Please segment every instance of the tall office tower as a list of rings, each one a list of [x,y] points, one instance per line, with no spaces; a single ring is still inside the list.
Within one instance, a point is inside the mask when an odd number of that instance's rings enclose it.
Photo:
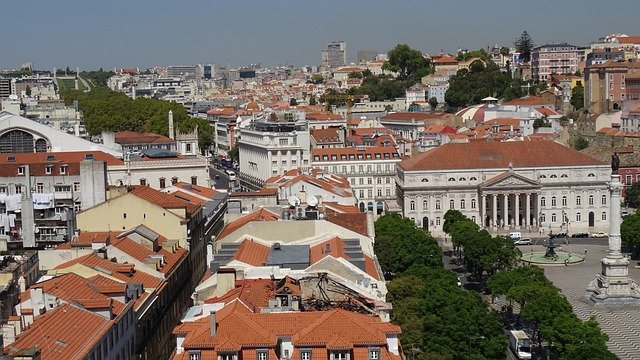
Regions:
[[[358,50],[357,52],[357,56],[356,63],[358,64],[373,61],[375,60],[378,53],[376,50]]]
[[[322,50],[322,65],[323,69],[330,69],[339,67],[347,65],[346,54],[346,42],[342,41],[338,41],[336,42],[332,42],[326,46],[328,47]]]

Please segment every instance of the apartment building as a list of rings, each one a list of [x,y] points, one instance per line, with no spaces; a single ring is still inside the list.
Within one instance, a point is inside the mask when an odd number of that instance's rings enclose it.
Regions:
[[[311,150],[312,160],[311,165],[328,172],[348,178],[357,199],[359,210],[374,212],[379,215],[390,209],[396,208],[395,185],[395,164],[400,161],[400,156],[394,146],[358,146],[356,147],[334,148],[319,148]]]
[[[10,248],[54,245],[71,240],[75,230],[75,213],[102,203],[106,200],[107,167],[119,163],[118,159],[103,152],[82,152],[34,153],[5,154],[0,156],[0,218],[4,226],[0,227],[0,235],[5,235]]]
[[[342,41],[336,41],[328,44],[326,48],[322,50],[321,63],[322,68],[326,70],[337,68],[343,66],[347,65],[347,47],[346,42]]]
[[[531,57],[531,66],[533,78],[539,81],[546,81],[550,80],[552,74],[568,74],[578,72],[578,50],[576,46],[566,43],[560,43],[556,44],[547,44],[536,47],[532,50]]]
[[[240,161],[240,172],[239,176],[241,183],[245,186],[253,188],[261,188],[267,178],[278,175],[295,168],[301,168],[305,170],[310,167],[310,135],[307,122],[301,121],[254,121],[251,125],[242,129],[238,143]]]
[[[640,92],[637,71],[640,67],[640,63],[636,62],[623,62],[610,60],[606,62],[585,68],[584,74],[585,82],[584,95],[585,107],[589,109],[591,113],[603,113],[615,110],[619,110],[623,108],[623,102],[628,99],[635,99]],[[633,75],[629,81],[630,89],[627,89],[627,75]],[[628,92],[631,97],[627,96]]]

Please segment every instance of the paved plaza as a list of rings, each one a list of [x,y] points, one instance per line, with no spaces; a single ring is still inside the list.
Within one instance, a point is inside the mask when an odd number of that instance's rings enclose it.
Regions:
[[[581,254],[587,249],[587,255],[584,262],[568,266],[550,267],[544,267],[547,277],[560,289],[570,302],[577,316],[584,320],[594,315],[604,332],[608,334],[610,338],[608,345],[610,350],[624,360],[638,359],[638,350],[640,346],[640,308],[617,309],[613,310],[596,308],[586,301],[584,297],[586,288],[590,281],[594,279],[596,274],[601,272],[601,260],[606,254],[607,245],[599,240],[597,244],[587,244],[565,245],[563,250]],[[629,276],[636,281],[640,281],[640,269],[636,269],[637,261],[632,261],[630,265]],[[524,253],[530,250],[539,251],[545,251],[541,245],[519,247]]]

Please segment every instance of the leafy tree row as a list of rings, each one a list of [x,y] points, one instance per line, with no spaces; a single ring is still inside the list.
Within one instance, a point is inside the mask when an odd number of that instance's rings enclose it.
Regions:
[[[620,228],[622,242],[632,250],[637,257],[640,252],[640,212],[636,211],[634,214],[625,216],[621,225],[621,230]],[[637,201],[640,200],[640,183],[636,182],[632,186],[625,190],[627,204],[637,206]]]
[[[507,345],[498,313],[490,309],[478,294],[461,290],[458,286],[455,274],[443,267],[441,249],[429,233],[416,227],[414,222],[395,213],[388,213],[375,222],[376,239],[374,249],[383,270],[387,275],[393,275],[393,279],[388,284],[387,300],[393,303],[392,321],[402,327],[401,339],[406,356],[411,354],[412,359],[428,360],[437,359],[494,359],[503,358]]]
[[[100,87],[88,92],[73,90],[61,91],[60,94],[66,104],[70,105],[77,100],[80,108],[83,112],[85,124],[89,135],[97,135],[104,131],[117,131],[128,130],[142,132],[151,132],[168,136],[168,112],[172,110],[176,129],[182,132],[189,132],[198,126],[199,144],[204,150],[213,144],[213,130],[208,121],[198,118],[189,117],[184,107],[177,103],[155,99],[139,98],[134,100],[120,92],[116,92],[104,87]]]

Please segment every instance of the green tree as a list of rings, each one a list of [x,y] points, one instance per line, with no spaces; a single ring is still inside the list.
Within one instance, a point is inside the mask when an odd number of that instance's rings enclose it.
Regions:
[[[542,339],[540,335],[540,328],[552,323],[554,319],[563,314],[570,314],[572,310],[571,305],[564,296],[559,293],[557,289],[551,286],[536,285],[533,287],[529,287],[528,290],[519,295],[527,298],[525,303],[521,310],[520,315],[525,319],[533,323],[533,330],[534,336],[538,341],[538,345],[541,349],[542,343]]]
[[[237,144],[235,144],[233,148],[228,151],[228,155],[233,161],[238,162],[239,162],[239,149]]]
[[[546,120],[547,119],[541,118],[537,118],[536,120],[535,118],[533,125],[534,129],[537,129],[541,127],[551,127],[551,123]]]
[[[449,232],[454,249],[457,252],[467,244],[467,240],[473,237],[479,231],[479,227],[476,223],[469,219],[464,220],[455,222],[449,226]]]
[[[551,284],[546,277],[542,268],[535,266],[529,266],[525,267],[517,267],[509,270],[501,271],[488,278],[487,285],[493,296],[502,295],[507,295],[511,289],[517,286],[529,285],[534,284],[549,285]]]
[[[308,82],[314,84],[320,84],[324,82],[324,78],[321,74],[317,73],[315,74],[313,74],[311,78]]]
[[[636,181],[629,187],[625,189],[625,204],[630,207],[635,208],[636,208],[640,207],[640,182]]]
[[[577,150],[582,150],[588,147],[589,143],[587,139],[585,139],[582,135],[578,133],[573,136],[571,143],[572,148],[576,149]]]
[[[615,359],[616,357],[610,358],[612,354],[606,355],[608,351],[606,343],[608,341],[608,337],[600,328],[596,320],[593,317],[586,321],[581,321],[574,313],[564,313],[559,315],[541,327],[540,331],[543,338],[548,341],[560,356],[560,359]],[[584,344],[590,344],[587,348]],[[588,349],[590,353],[584,352]],[[595,357],[594,354],[600,354]]]
[[[436,97],[432,97],[430,98],[429,98],[428,102],[433,112],[437,108],[438,104],[438,101]]]
[[[512,79],[511,74],[502,72],[498,66],[491,61],[484,63],[477,61],[471,65],[471,69],[461,69],[449,79],[449,88],[445,95],[445,101],[450,108],[458,108],[479,103],[484,97],[491,96],[510,99],[521,96],[522,92],[521,84],[518,80]]]
[[[411,48],[405,44],[399,44],[388,52],[388,56],[389,60],[384,63],[382,68],[385,70],[389,70],[398,73],[397,78],[402,81],[407,80],[419,73],[424,71],[428,72],[430,68],[430,62],[424,57],[420,51]]]
[[[531,58],[531,54],[534,44],[530,36],[526,30],[520,35],[520,37],[515,40],[514,44],[516,51],[520,53],[520,58],[525,63],[529,62]]]
[[[584,90],[583,86],[579,83],[572,89],[572,93],[570,101],[574,109],[582,109],[584,106]]]
[[[461,211],[457,210],[448,210],[444,215],[443,217],[444,221],[443,226],[443,231],[448,234],[449,234],[449,230],[451,226],[457,222],[463,221],[468,219]]]
[[[348,78],[353,79],[362,79],[363,77],[363,76],[362,72],[351,72],[348,74]]]
[[[500,55],[504,56],[505,57],[509,55],[510,53],[510,49],[507,47],[504,46],[500,48]]]
[[[636,255],[640,254],[640,211],[633,214],[625,216],[623,219],[620,229],[622,243],[623,243],[633,249]]]
[[[464,264],[468,271],[474,274],[477,279],[482,280],[484,272],[490,276],[494,274],[499,270],[503,270],[513,268],[517,263],[521,255],[520,251],[515,247],[512,240],[499,236],[493,237],[485,230],[481,230],[471,234],[467,234],[467,238],[464,243]]]

